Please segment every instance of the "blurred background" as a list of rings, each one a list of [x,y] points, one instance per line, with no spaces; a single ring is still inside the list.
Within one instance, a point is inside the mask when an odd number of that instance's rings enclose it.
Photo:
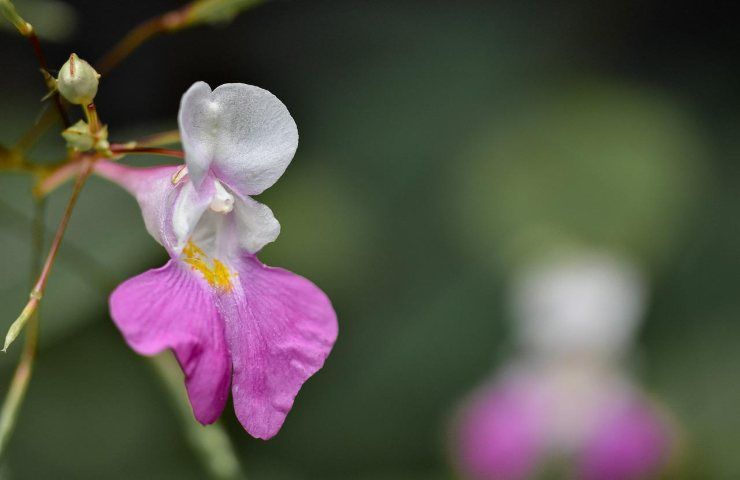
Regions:
[[[740,321],[740,226],[739,219],[740,34],[733,2],[601,1],[274,1],[248,11],[226,25],[198,27],[151,40],[101,81],[96,105],[115,142],[175,127],[179,97],[194,81],[250,83],[270,90],[288,106],[302,134],[298,153],[282,180],[258,198],[272,208],[283,227],[280,238],[259,256],[268,264],[285,267],[312,279],[330,295],[340,318],[340,337],[324,368],[303,387],[280,435],[267,443],[243,433],[228,406],[223,417],[251,479],[455,479],[448,443],[450,423],[459,401],[515,353],[507,294],[514,272],[549,250],[579,246],[603,248],[631,257],[648,278],[648,308],[626,367],[677,418],[683,432],[682,478],[740,479],[740,380]],[[165,262],[165,252],[146,234],[136,203],[118,188],[94,178],[81,196],[41,311],[42,341],[37,367],[2,474],[10,478],[198,479],[204,472],[187,445],[173,409],[148,364],[127,348],[107,315],[107,295],[122,279]],[[183,4],[162,0],[120,2],[80,0],[39,7],[38,0],[16,0],[17,7],[44,36],[49,64],[58,68],[72,51],[90,61],[98,58],[135,24]],[[32,204],[29,177],[0,175],[0,327],[8,327],[27,299]],[[13,31],[0,33],[0,144],[11,145],[39,114],[43,89],[29,45]],[[54,160],[63,152],[63,142],[52,133],[32,153],[35,158]],[[20,347],[0,357],[0,391],[4,396]],[[69,186],[51,195],[47,225],[55,230]],[[136,164],[149,164],[160,159],[138,157]]]

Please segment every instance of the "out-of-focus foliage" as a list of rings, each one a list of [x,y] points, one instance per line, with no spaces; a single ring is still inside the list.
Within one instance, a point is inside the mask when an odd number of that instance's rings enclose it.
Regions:
[[[68,40],[74,32],[78,21],[77,14],[73,7],[68,2],[56,0],[12,0],[14,5],[25,20],[31,24],[39,37],[45,40],[56,42],[62,42]],[[0,22],[0,29],[4,30],[13,35],[17,34],[14,27],[6,22]]]
[[[702,149],[696,126],[679,108],[656,91],[614,85],[607,81],[590,80],[557,84],[544,91],[535,91],[525,104],[519,104],[509,117],[498,119],[494,126],[483,129],[470,157],[460,159],[463,186],[460,195],[465,230],[483,258],[497,256],[505,263],[521,263],[541,255],[576,248],[604,248],[637,257],[643,261],[667,260],[696,211],[695,206],[703,183],[706,154]]]
[[[380,227],[373,217],[375,213],[361,205],[343,183],[327,168],[320,165],[327,156],[320,156],[322,161],[314,161],[317,167],[307,168],[296,164],[281,180],[278,188],[270,189],[259,199],[269,205],[284,226],[278,241],[265,248],[261,258],[270,265],[290,265],[293,270],[313,272],[312,279],[318,283],[330,282],[338,286],[346,284],[348,288],[362,283],[363,279],[357,272],[370,270],[373,260],[370,256],[373,230]],[[301,199],[300,208],[296,208],[295,201]]]

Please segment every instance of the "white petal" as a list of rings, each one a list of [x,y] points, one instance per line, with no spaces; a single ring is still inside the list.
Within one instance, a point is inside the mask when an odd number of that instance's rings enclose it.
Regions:
[[[512,292],[513,311],[518,321],[519,334],[524,344],[533,351],[543,355],[563,355],[586,354],[607,358],[622,355],[629,347],[644,310],[647,292],[644,280],[637,268],[627,260],[599,252],[586,252],[566,257],[551,259],[531,266],[520,274]]]
[[[214,150],[212,141],[206,141],[203,137],[210,138],[209,134],[205,131],[212,122],[204,120],[208,115],[208,106],[211,89],[205,82],[196,82],[186,92],[181,99],[180,107],[178,115],[178,121],[182,144],[186,155],[186,162],[190,179],[196,186],[200,186],[213,160]]]
[[[243,197],[236,200],[235,208],[237,232],[239,245],[251,253],[255,253],[260,250],[263,246],[274,241],[279,236],[280,230],[280,225],[274,216],[270,208],[265,205],[258,202],[249,197]]]
[[[182,142],[191,179],[199,188],[207,171],[211,168],[217,178],[242,195],[256,195],[274,184],[283,173],[292,159],[298,145],[298,134],[296,125],[284,104],[268,91],[254,86],[236,83],[222,85],[212,91],[205,82],[196,82],[182,97],[178,119]]]

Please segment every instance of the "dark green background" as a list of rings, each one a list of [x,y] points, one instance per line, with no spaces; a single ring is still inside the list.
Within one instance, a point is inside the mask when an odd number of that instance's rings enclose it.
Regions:
[[[640,380],[680,419],[686,434],[685,478],[740,478],[740,385],[738,381],[740,286],[738,167],[740,112],[739,29],[731,3],[636,1],[584,2],[337,1],[276,1],[246,13],[226,27],[202,27],[153,40],[102,81],[96,104],[115,141],[174,127],[180,94],[194,81],[252,83],[271,90],[290,108],[301,133],[300,149],[285,176],[259,199],[272,207],[284,230],[277,242],[265,248],[261,259],[307,276],[329,293],[339,314],[340,337],[324,369],[303,388],[281,433],[269,442],[256,441],[241,431],[228,406],[224,418],[252,479],[427,479],[452,477],[445,445],[447,424],[457,402],[512,352],[504,295],[512,266],[532,253],[496,215],[503,212],[527,223],[531,211],[503,193],[506,182],[488,162],[504,144],[518,179],[539,178],[548,162],[564,162],[564,178],[550,194],[556,208],[542,215],[554,220],[575,213],[587,238],[634,254],[652,277],[651,306],[632,361]],[[203,472],[184,441],[176,416],[146,363],[128,350],[107,315],[106,296],[119,281],[165,261],[164,251],[146,234],[134,201],[115,187],[95,178],[83,193],[42,308],[42,347],[31,387],[1,477],[24,479],[202,478]],[[0,176],[0,325],[4,331],[19,311],[27,295],[32,204],[27,177]],[[97,58],[136,22],[180,5],[174,1],[103,2],[69,1],[78,13],[79,27],[67,43],[47,44],[50,63],[60,65],[72,50],[90,61]],[[37,115],[42,89],[30,49],[17,34],[0,36],[0,143],[10,145]],[[592,208],[590,172],[613,168],[601,181],[616,188],[604,196],[604,210]],[[647,189],[624,159],[646,150],[646,164],[658,163]],[[51,196],[47,224],[54,230],[69,187]],[[55,159],[63,145],[52,136],[33,152],[37,158]],[[7,385],[20,346],[0,358],[0,385]],[[599,112],[593,129],[587,128],[591,112]],[[556,153],[547,141],[567,147]]]

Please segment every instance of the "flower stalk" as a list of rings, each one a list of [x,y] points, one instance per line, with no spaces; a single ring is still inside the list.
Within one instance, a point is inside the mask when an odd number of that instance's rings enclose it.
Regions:
[[[100,130],[100,122],[96,107],[94,103],[90,103],[82,108],[83,110],[90,128],[90,132],[94,135]]]

